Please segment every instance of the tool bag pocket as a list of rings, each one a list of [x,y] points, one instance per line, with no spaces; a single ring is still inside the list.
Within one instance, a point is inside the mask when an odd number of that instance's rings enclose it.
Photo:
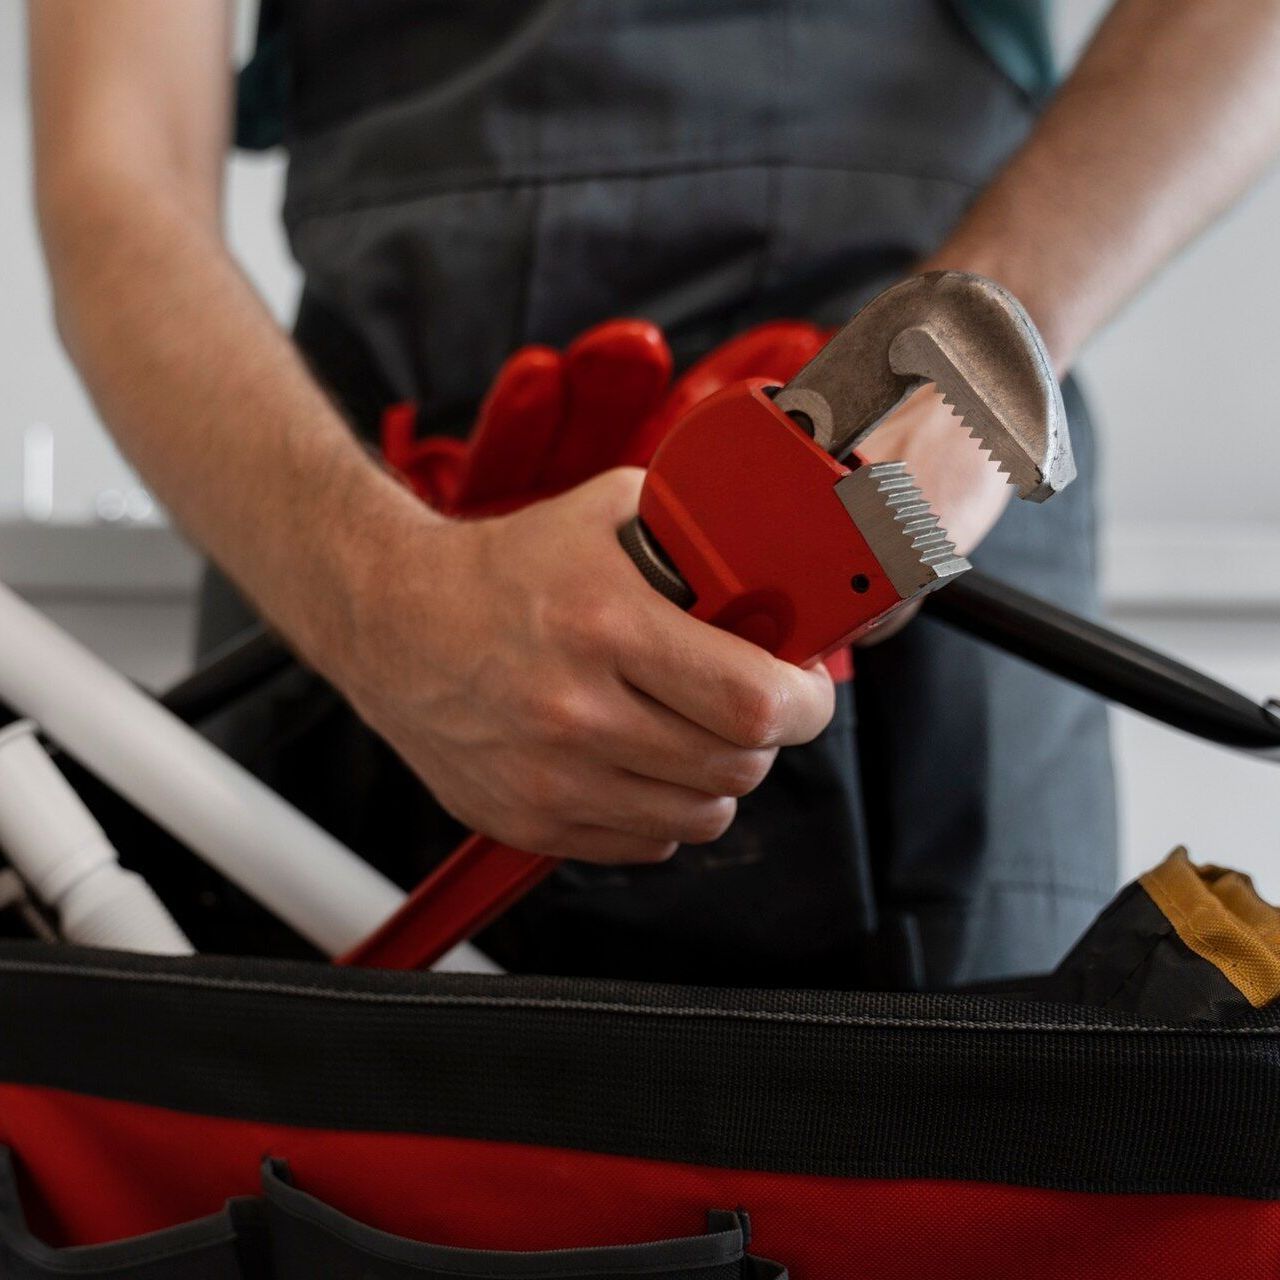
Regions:
[[[294,1186],[285,1162],[268,1159],[263,1166],[263,1190],[267,1205],[275,1280],[414,1280],[459,1280],[462,1276],[483,1280],[786,1280],[786,1268],[745,1254],[750,1231],[744,1213],[711,1211],[706,1235],[638,1245],[531,1252],[475,1250],[416,1242],[359,1223]]]
[[[50,1280],[75,1276],[87,1280],[255,1280],[266,1275],[264,1225],[260,1202],[248,1198],[230,1200],[222,1212],[168,1229],[101,1245],[54,1248],[37,1239],[28,1228],[18,1196],[11,1156],[7,1148],[0,1147],[0,1276],[5,1280]]]

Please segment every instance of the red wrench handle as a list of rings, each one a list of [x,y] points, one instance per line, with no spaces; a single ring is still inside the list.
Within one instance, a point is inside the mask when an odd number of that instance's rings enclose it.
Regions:
[[[344,965],[405,970],[430,967],[452,948],[485,928],[550,874],[559,859],[515,850],[484,836],[473,833],[411,893],[402,906],[371,935],[336,961]]]
[[[749,639],[777,655],[801,664],[834,651],[901,601],[837,494],[834,486],[851,473],[819,448],[774,405],[761,379],[732,385],[695,408],[671,432],[654,456],[639,504],[645,531],[670,558],[687,589],[691,614]],[[473,834],[430,875],[382,927],[344,957],[339,963],[388,968],[424,968],[489,924],[549,874],[558,859],[518,851]],[[623,539],[634,559],[640,560],[639,548]]]

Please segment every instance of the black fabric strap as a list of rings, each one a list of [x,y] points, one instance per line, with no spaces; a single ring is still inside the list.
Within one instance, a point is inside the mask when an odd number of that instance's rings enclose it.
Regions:
[[[155,1233],[116,1242],[86,1247],[52,1248],[30,1234],[17,1193],[12,1159],[8,1150],[0,1146],[0,1276],[5,1280],[45,1280],[73,1276],[91,1280],[256,1280],[265,1274],[245,1254],[241,1240],[251,1234],[262,1213],[255,1201],[233,1200],[221,1213]]]
[[[709,1214],[707,1235],[635,1245],[522,1253],[467,1249],[420,1243],[363,1225],[293,1186],[284,1162],[267,1159],[262,1174],[271,1230],[276,1280],[312,1280],[321,1274],[328,1280],[504,1280],[786,1280],[786,1271],[776,1264],[745,1256],[748,1234],[743,1214],[719,1211]]]
[[[0,957],[0,1079],[206,1114],[320,1128],[468,1137],[745,1169],[856,1177],[964,1179],[1094,1191],[1215,1193],[1264,1198],[1280,1195],[1280,1011],[1261,1011],[1221,1028],[1161,1023],[1119,1012],[991,997],[706,989],[611,982],[346,970],[306,963],[147,957],[4,942]]]
[[[0,1146],[0,1276],[5,1280],[44,1280],[72,1276],[93,1280],[324,1280],[574,1280],[788,1280],[783,1266],[746,1255],[749,1227],[742,1212],[712,1211],[706,1235],[627,1246],[531,1252],[503,1252],[431,1245],[395,1236],[360,1223],[293,1186],[285,1163],[267,1158],[262,1167],[263,1199],[240,1198],[230,1201],[222,1213],[139,1237],[88,1247],[53,1248],[30,1235],[19,1200],[10,1153]]]

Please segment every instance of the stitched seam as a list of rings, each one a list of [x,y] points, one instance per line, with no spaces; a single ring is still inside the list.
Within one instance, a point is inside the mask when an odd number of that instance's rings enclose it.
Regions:
[[[1021,892],[1050,892],[1058,894],[1078,896],[1093,901],[1106,901],[1114,892],[1113,888],[1098,886],[1092,887],[1052,881],[1014,881],[992,880],[987,887],[989,891],[998,892],[1004,891]]]
[[[285,200],[290,220],[312,220],[378,210],[424,198],[479,191],[668,176],[683,173],[720,173],[767,168],[871,175],[921,181],[976,191],[981,184],[963,178],[869,165],[794,161],[783,158],[738,161],[656,159],[649,163],[621,169],[583,169],[552,175],[519,174],[504,177],[471,171],[433,175],[434,180],[383,184],[378,194],[340,201],[305,200],[294,196]]]
[[[1157,890],[1163,900],[1158,905],[1169,915],[1176,933],[1186,946],[1200,958],[1219,970],[1228,980],[1249,1002],[1257,1007],[1251,993],[1257,991],[1257,984],[1253,979],[1247,966],[1243,965],[1236,956],[1222,953],[1196,924],[1188,912],[1161,887]]]
[[[998,1032],[1013,1031],[1097,1034],[1152,1033],[1215,1037],[1280,1037],[1280,1027],[1229,1027],[1153,1024],[1107,1024],[1016,1021],[988,1022],[966,1019],[940,1020],[758,1010],[730,1010],[711,1007],[666,1007],[573,999],[342,991],[336,989],[234,979],[217,979],[194,975],[128,972],[93,966],[51,966],[28,962],[0,963],[0,972],[37,974],[44,976],[75,976],[220,990],[335,1000],[356,1003],[434,1007],[531,1009],[547,1011],[615,1013],[646,1017],[703,1018],[797,1025],[845,1026],[873,1028],[983,1031]]]

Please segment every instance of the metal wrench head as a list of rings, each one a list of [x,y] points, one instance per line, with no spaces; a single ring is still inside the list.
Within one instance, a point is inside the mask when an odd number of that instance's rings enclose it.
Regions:
[[[838,459],[857,446],[888,413],[919,387],[931,381],[1025,499],[1041,502],[1069,484],[1076,474],[1061,393],[1040,336],[1020,304],[1003,288],[982,276],[956,271],[937,271],[913,277],[881,293],[854,316],[775,398],[779,409],[812,422],[814,441]]]

